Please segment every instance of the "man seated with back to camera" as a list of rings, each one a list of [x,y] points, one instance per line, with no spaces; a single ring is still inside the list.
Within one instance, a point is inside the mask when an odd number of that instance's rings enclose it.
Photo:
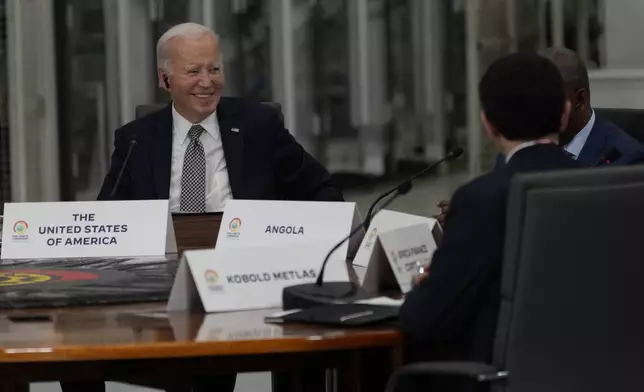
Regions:
[[[159,111],[131,122],[116,130],[111,166],[99,195],[98,200],[134,200],[169,199],[171,212],[206,212],[223,210],[228,199],[278,199],[312,201],[343,201],[342,192],[333,183],[327,170],[304,150],[285,128],[276,110],[266,105],[238,98],[222,97],[225,81],[218,37],[207,27],[193,23],[185,23],[170,28],[157,42],[157,66],[159,85],[171,94],[172,102]],[[237,375],[231,374],[198,379],[178,381],[172,390],[211,391],[215,384],[217,392],[233,392]],[[79,391],[105,391],[104,382],[60,382],[64,392]],[[129,150],[131,152],[127,166],[125,161]],[[123,174],[118,185],[117,180],[123,167]]]
[[[638,164],[644,162],[644,146],[617,126],[596,113],[591,106],[590,99],[591,93],[588,72],[583,60],[573,51],[567,48],[551,47],[539,54],[552,61],[559,70],[563,78],[567,99],[571,104],[571,113],[567,127],[559,135],[559,145],[575,160],[585,166],[592,167],[604,165],[607,158],[610,165],[623,165]],[[442,224],[449,209],[449,200],[440,201],[438,206],[441,210],[438,219]],[[505,157],[500,153],[495,164],[497,168],[505,165]]]
[[[617,126],[596,113],[591,106],[590,99],[591,95],[588,72],[583,60],[574,51],[565,48],[551,47],[540,53],[555,64],[562,76],[566,93],[566,98],[571,104],[571,112],[567,127],[559,136],[559,145],[574,159],[585,166],[594,167],[605,164],[605,158],[610,158],[610,164],[625,165],[640,163],[644,162],[644,146]],[[497,165],[504,163],[503,156],[498,156]],[[608,157],[611,151],[617,152],[612,157]]]
[[[580,167],[557,143],[558,134],[568,121],[571,105],[566,99],[561,75],[550,61],[536,54],[511,54],[498,60],[491,65],[480,82],[481,117],[486,134],[505,156],[505,164],[459,188],[453,196],[451,209],[446,218],[442,242],[436,251],[429,271],[407,295],[400,311],[401,327],[410,346],[432,350],[433,346],[449,347],[450,359],[489,362],[499,309],[502,254],[504,244],[507,200],[511,178],[517,173],[534,172]],[[416,385],[419,380],[415,379],[407,381]]]

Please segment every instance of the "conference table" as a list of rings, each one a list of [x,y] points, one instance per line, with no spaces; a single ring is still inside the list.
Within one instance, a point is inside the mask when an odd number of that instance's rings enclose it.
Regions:
[[[173,217],[179,254],[156,258],[99,258],[4,260],[0,263],[0,392],[27,391],[29,382],[111,380],[163,389],[170,385],[183,386],[194,378],[222,374],[262,371],[272,371],[272,388],[274,392],[383,391],[392,370],[401,365],[403,338],[395,327],[344,328],[309,325],[281,325],[265,323],[265,317],[281,309],[267,309],[207,314],[203,312],[166,312],[165,305],[178,267],[180,255],[185,250],[215,247],[222,214],[197,214]]]
[[[0,391],[27,391],[27,382],[52,381],[114,380],[159,387],[197,376],[256,371],[273,371],[273,390],[304,391],[323,391],[326,379],[334,380],[337,391],[383,391],[390,373],[402,362],[402,337],[396,329],[386,327],[349,329],[308,325],[279,325],[265,323],[264,318],[280,309],[270,309],[210,314],[182,312],[166,312],[164,303],[145,304],[0,311]],[[333,377],[324,377],[323,369],[333,369]]]
[[[13,261],[4,260],[0,266],[0,391],[28,391],[28,382],[106,380],[117,381],[163,389],[169,385],[184,385],[195,377],[255,371],[271,371],[274,392],[323,392],[328,382],[334,382],[337,391],[383,391],[389,375],[402,361],[402,336],[395,327],[345,328],[304,325],[281,325],[266,323],[265,318],[281,309],[268,309],[206,314],[202,311],[186,312],[166,312],[165,303],[179,262],[176,255],[159,258],[88,258],[64,260],[41,259]]]

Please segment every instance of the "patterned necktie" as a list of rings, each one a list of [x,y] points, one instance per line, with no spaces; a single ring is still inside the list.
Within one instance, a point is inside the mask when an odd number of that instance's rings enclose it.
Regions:
[[[181,183],[180,210],[183,212],[205,212],[206,200],[206,164],[204,148],[199,138],[205,130],[201,125],[193,125],[189,131],[188,135],[190,142],[187,148],[184,159]]]

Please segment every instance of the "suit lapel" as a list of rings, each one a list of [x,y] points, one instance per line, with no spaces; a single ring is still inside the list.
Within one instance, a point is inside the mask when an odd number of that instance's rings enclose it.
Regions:
[[[243,198],[243,136],[242,122],[238,112],[238,108],[234,101],[229,98],[222,97],[217,109],[217,118],[219,126],[231,189],[234,198]]]
[[[159,119],[156,123],[156,132],[152,132],[153,140],[149,142],[157,145],[152,150],[152,167],[155,189],[157,194],[160,199],[168,199],[169,195],[172,155],[173,120],[171,103],[165,108],[161,110]]]
[[[605,150],[607,134],[600,118],[596,116],[595,122],[587,139],[586,142],[579,155],[577,161],[585,165],[595,165],[601,157]]]

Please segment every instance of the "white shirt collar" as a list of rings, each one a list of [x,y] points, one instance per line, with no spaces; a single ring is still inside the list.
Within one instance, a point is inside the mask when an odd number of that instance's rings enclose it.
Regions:
[[[535,140],[531,141],[523,142],[515,147],[507,154],[505,159],[506,163],[507,164],[510,160],[517,152],[521,150],[535,145],[539,143],[538,141]]]
[[[506,165],[510,160],[518,151],[539,144],[555,144],[555,142],[548,138],[539,139],[523,142],[512,149],[508,153],[505,158]]]
[[[566,145],[564,147],[565,150],[574,156],[575,160],[579,156],[594,126],[595,120],[595,114],[593,110],[590,119],[587,124],[583,127],[581,131],[575,135],[573,139]]]
[[[191,127],[197,124],[193,124],[176,111],[176,109],[173,102],[172,108],[173,122],[173,132],[176,139],[179,143],[183,144],[188,137],[188,133]],[[218,126],[216,112],[214,112],[203,121],[199,123],[206,131],[206,132],[217,141],[220,135],[218,130]]]

